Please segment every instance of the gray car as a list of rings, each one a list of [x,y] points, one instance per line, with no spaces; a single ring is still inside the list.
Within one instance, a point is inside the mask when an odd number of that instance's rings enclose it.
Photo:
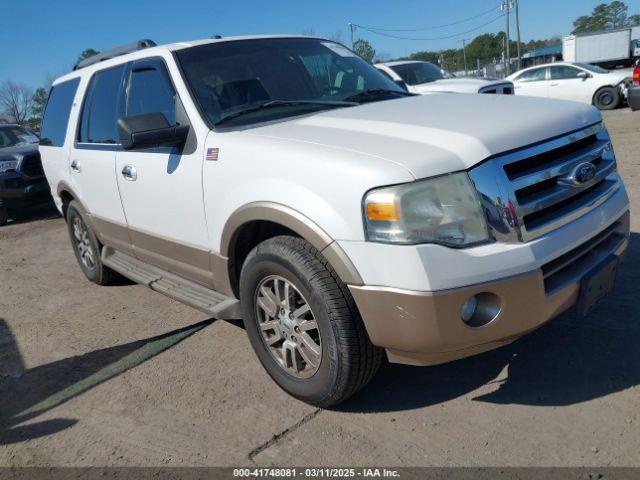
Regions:
[[[20,210],[33,205],[44,204],[52,201],[49,186],[45,177],[38,149],[39,138],[26,128],[18,125],[0,125],[0,226],[6,224],[10,216],[15,215]]]

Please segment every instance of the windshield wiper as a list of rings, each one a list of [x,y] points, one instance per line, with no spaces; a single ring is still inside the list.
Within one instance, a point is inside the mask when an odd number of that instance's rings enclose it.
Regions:
[[[359,104],[353,101],[332,101],[310,100],[271,100],[266,102],[254,105],[236,112],[231,113],[224,116],[214,123],[215,127],[230,120],[244,115],[258,111],[277,107],[288,106],[299,106],[301,105],[316,106],[339,107],[354,106]]]
[[[366,90],[347,97],[343,100],[348,101],[353,101],[355,102],[390,94],[398,94],[406,96],[414,96],[414,94],[412,93],[400,90],[395,90],[380,88],[375,88]]]

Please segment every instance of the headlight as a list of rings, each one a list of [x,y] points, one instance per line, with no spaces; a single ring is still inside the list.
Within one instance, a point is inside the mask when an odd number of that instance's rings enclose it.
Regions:
[[[366,236],[369,241],[403,244],[436,243],[457,247],[461,247],[485,242],[490,239],[481,206],[474,186],[466,173],[456,173],[396,186],[372,190],[364,197],[364,209]]]
[[[10,170],[14,170],[17,166],[18,162],[17,160],[0,160],[0,173],[2,173],[6,172]]]

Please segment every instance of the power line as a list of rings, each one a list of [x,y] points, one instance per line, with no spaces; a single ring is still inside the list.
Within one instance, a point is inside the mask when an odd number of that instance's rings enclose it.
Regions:
[[[353,25],[365,29],[376,30],[386,32],[410,32],[430,30],[452,26],[464,23],[481,17],[496,10],[500,7],[492,7],[492,8],[483,12],[463,20],[458,21],[447,24],[418,28],[406,29],[394,29],[378,27],[370,26],[364,26],[355,24]]]
[[[500,15],[494,18],[490,21],[472,29],[462,32],[457,33],[452,35],[444,36],[439,37],[427,38],[405,37],[386,33],[358,25],[354,24],[353,25],[364,30],[374,34],[390,38],[405,40],[427,41],[431,41],[449,39],[461,36],[481,29],[503,18],[502,12]]]

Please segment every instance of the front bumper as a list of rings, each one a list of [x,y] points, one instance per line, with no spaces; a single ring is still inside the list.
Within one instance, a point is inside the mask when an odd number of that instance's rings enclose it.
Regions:
[[[570,251],[530,272],[465,287],[431,292],[372,286],[349,286],[350,290],[357,304],[372,342],[386,349],[391,362],[417,365],[433,365],[473,355],[504,345],[533,330],[578,302],[581,279],[605,258],[611,255],[622,256],[628,244],[629,232],[629,215],[628,210],[604,230],[592,236]],[[499,313],[488,323],[480,327],[470,327],[461,320],[461,306],[471,295],[482,294],[493,294],[499,301]]]
[[[5,206],[9,208],[15,208],[43,203],[51,201],[50,187],[45,177],[31,179],[27,179],[17,172],[8,172],[0,174],[0,199]]]

